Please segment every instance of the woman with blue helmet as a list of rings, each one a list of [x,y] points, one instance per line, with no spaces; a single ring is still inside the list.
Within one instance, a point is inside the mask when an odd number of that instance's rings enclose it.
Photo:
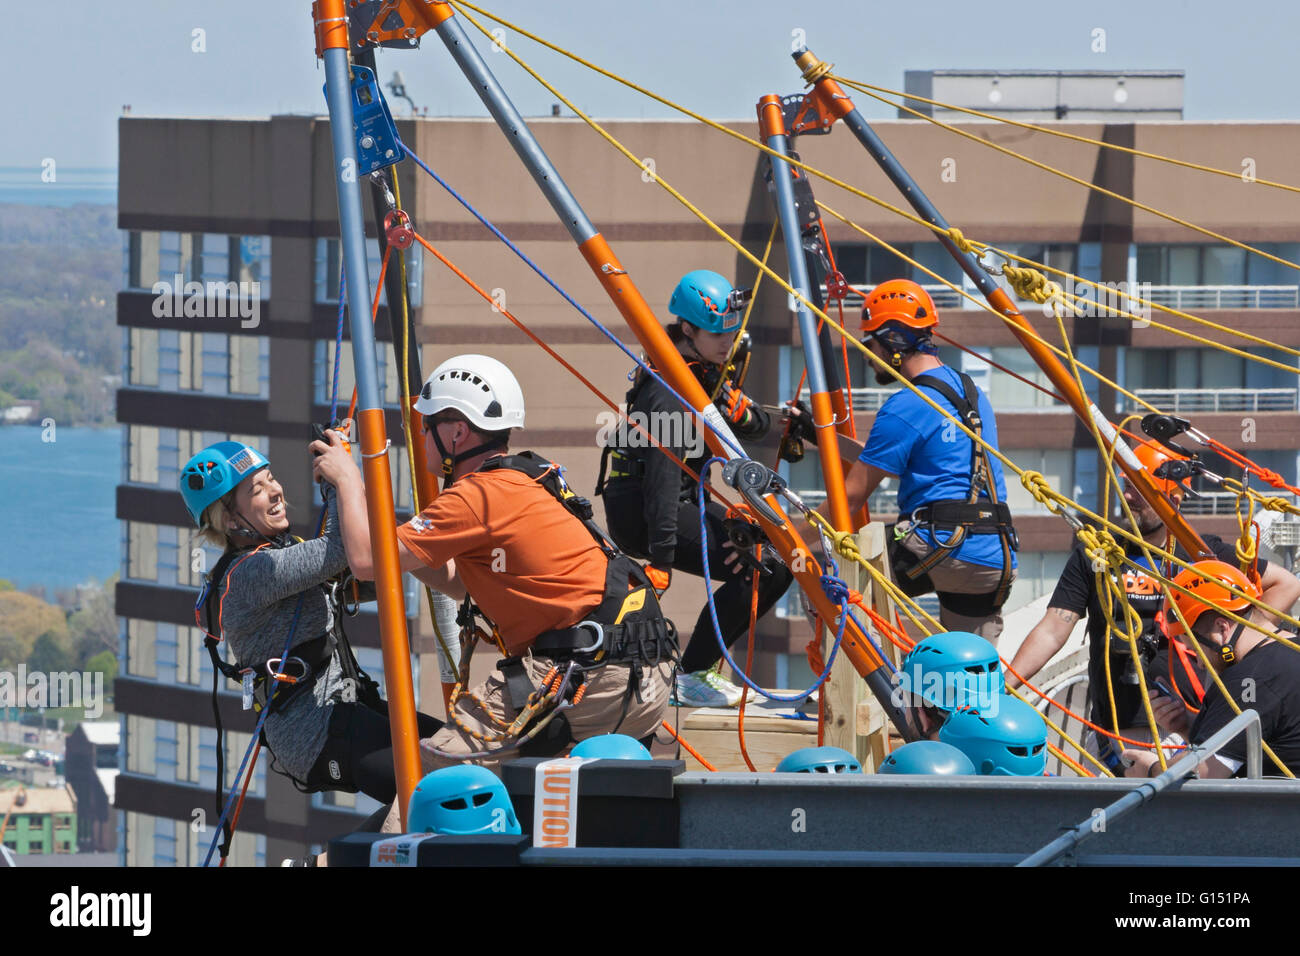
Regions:
[[[595,492],[604,496],[608,530],[619,547],[629,554],[650,561],[646,572],[661,595],[669,586],[672,569],[703,576],[697,482],[647,439],[637,424],[697,474],[710,453],[697,421],[664,385],[638,368],[626,398],[627,416],[602,452],[601,479]],[[667,309],[676,319],[667,333],[707,393],[716,394],[715,402],[738,439],[757,440],[768,432],[771,420],[764,410],[730,382],[724,370],[739,328],[748,290],[737,290],[717,272],[699,269],[686,274],[675,287]],[[725,508],[711,500],[706,504],[710,576],[724,584],[713,594],[721,632],[729,646],[748,630],[751,574],[728,544]],[[708,606],[703,607],[684,653],[676,680],[675,702],[687,706],[736,706],[742,691],[712,669],[721,656]],[[758,614],[765,614],[787,590],[793,576],[770,551],[764,558]]]
[[[387,712],[376,685],[359,669],[342,633],[337,582],[347,570],[334,487],[322,485],[327,515],[322,535],[305,541],[292,537],[284,491],[261,452],[240,442],[223,441],[203,449],[186,464],[180,476],[180,493],[204,543],[223,549],[195,608],[197,624],[206,632],[215,667],[245,687],[245,697],[271,708],[264,725],[265,743],[273,756],[272,767],[308,793],[322,790],[361,791],[387,805],[396,791]],[[421,733],[436,731],[439,721],[419,714]],[[278,670],[293,681],[273,680],[269,675]],[[282,664],[278,660],[290,638],[289,656]],[[228,648],[223,662],[219,656],[220,642]]]

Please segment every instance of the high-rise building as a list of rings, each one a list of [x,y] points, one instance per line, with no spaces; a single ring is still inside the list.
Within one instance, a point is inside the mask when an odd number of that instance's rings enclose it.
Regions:
[[[308,536],[318,507],[306,447],[310,423],[327,419],[338,292],[338,227],[328,123],[317,116],[280,116],[259,120],[174,120],[131,116],[120,121],[119,224],[126,233],[118,320],[123,332],[124,386],[117,396],[124,450],[117,513],[122,522],[122,668],[115,704],[123,716],[123,770],[115,786],[127,865],[168,865],[200,862],[212,835],[216,745],[209,695],[211,672],[192,616],[196,589],[215,556],[198,548],[177,490],[178,468],[211,441],[235,437],[267,451],[290,500],[295,532]],[[1288,348],[1300,347],[1297,272],[1060,179],[921,121],[884,121],[876,129],[952,223],[972,237],[1100,282],[1138,284],[1154,299]],[[400,173],[401,200],[419,231],[492,293],[495,309],[433,259],[408,256],[407,279],[425,372],[456,352],[486,351],[516,370],[528,403],[528,427],[518,442],[564,464],[576,491],[592,491],[607,408],[504,318],[502,305],[529,325],[620,403],[632,363],[432,182],[406,163]],[[743,144],[685,121],[612,121],[604,125],[644,162],[629,164],[578,120],[546,117],[531,121],[539,140],[650,302],[662,310],[677,279],[689,269],[710,268],[752,285],[756,271],[646,175],[647,163],[759,256],[775,219],[760,157]],[[1017,132],[1014,147],[1079,177],[1294,261],[1300,258],[1300,227],[1286,202],[1251,177],[1285,179],[1300,145],[1300,123],[1097,122],[1060,124],[1060,129],[1243,173],[1227,179],[1035,133]],[[1127,390],[1181,416],[1295,482],[1296,374],[1249,360],[1260,355],[1294,368],[1295,356],[1200,327],[1198,334],[1239,348],[1237,355],[1190,342],[1156,327],[1092,314],[1064,320],[1074,354]],[[1002,322],[828,216],[827,226],[840,270],[860,288],[902,274],[935,288],[942,333],[979,357],[943,341],[944,359],[969,371],[991,395],[1005,453],[1075,498],[1097,506],[1099,460],[1088,431],[1053,399],[988,364],[995,361],[1039,384],[1046,382]],[[402,120],[403,139],[629,346],[638,346],[494,123],[479,119]],[[304,796],[260,764],[234,843],[234,863],[275,862],[356,824],[359,801],[343,794]],[[765,403],[792,398],[803,364],[784,295],[769,281],[760,290],[751,321],[756,349],[747,389]],[[1074,539],[1011,475],[1007,485],[1021,539],[1020,572],[1010,607],[1050,591]],[[971,289],[930,233],[872,203],[814,179],[816,197],[948,280]],[[802,686],[807,624],[789,605],[760,625],[755,676],[769,686]],[[803,159],[896,204],[897,195],[847,131],[798,142]],[[397,405],[400,394],[385,314],[376,325],[400,518],[411,506]],[[441,714],[427,611],[411,621],[423,709]],[[230,688],[222,688],[228,785],[245,750],[251,722]],[[1202,532],[1237,533],[1230,497],[1209,493],[1183,506]],[[858,431],[864,437],[882,398],[859,354],[848,353]],[[688,634],[705,599],[698,580],[679,574],[667,595],[668,612]],[[186,304],[186,283],[233,283],[249,297],[240,312]],[[368,670],[381,671],[374,615],[363,612],[348,628]],[[1132,413],[1131,400],[1089,379],[1088,390],[1114,420]],[[1057,321],[1028,303],[1024,309],[1041,337],[1060,345]],[[813,455],[789,472],[799,491],[819,487]],[[340,395],[350,395],[353,357],[344,343]],[[890,487],[873,498],[873,513],[892,521]],[[774,436],[750,451],[774,462]],[[856,299],[848,300],[844,322],[856,329]],[[786,271],[779,241],[771,264]],[[372,239],[372,291],[379,258]]]

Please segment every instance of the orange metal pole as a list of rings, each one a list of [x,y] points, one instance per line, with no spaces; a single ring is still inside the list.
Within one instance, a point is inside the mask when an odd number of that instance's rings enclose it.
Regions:
[[[409,643],[397,546],[395,513],[387,452],[388,445],[380,392],[376,381],[374,339],[369,319],[364,227],[359,184],[349,171],[356,169],[347,26],[344,0],[316,0],[312,7],[319,55],[324,59],[343,256],[349,277],[352,337],[359,403],[357,414],[374,569],[399,808],[403,829],[406,822],[406,805],[421,776]]]

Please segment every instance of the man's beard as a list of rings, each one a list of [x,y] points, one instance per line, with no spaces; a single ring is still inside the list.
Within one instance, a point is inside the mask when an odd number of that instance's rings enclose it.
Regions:
[[[896,384],[897,380],[893,374],[886,368],[876,365],[874,374],[877,385],[887,386]]]
[[[1139,530],[1144,537],[1164,527],[1164,522],[1153,510],[1146,508],[1139,513],[1135,514]]]

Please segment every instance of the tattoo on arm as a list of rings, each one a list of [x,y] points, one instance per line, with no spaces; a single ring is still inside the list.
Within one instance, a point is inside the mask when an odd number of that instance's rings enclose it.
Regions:
[[[1065,623],[1072,626],[1080,619],[1080,614],[1063,608],[1051,608],[1050,610]]]

